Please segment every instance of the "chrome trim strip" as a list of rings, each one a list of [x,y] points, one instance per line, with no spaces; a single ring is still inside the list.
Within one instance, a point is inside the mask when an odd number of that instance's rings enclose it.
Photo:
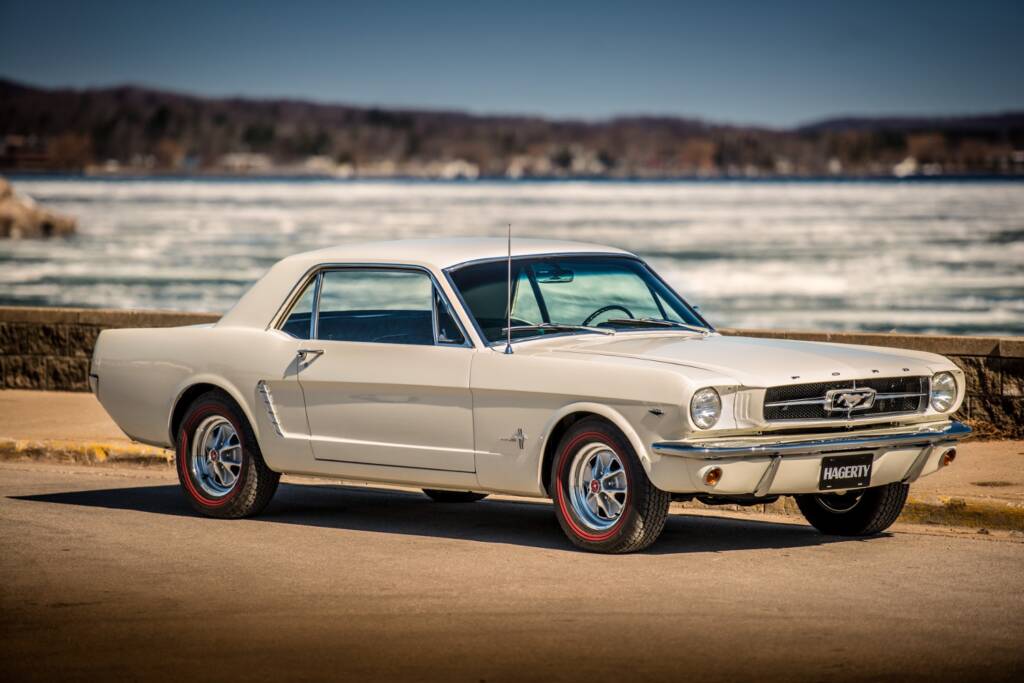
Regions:
[[[323,271],[318,271],[315,276],[313,295],[313,301],[311,311],[309,334],[309,340],[316,340],[318,332],[318,324],[320,304],[320,295],[323,278]]]
[[[876,401],[881,400],[901,398],[921,397],[930,395],[928,393],[922,392],[908,392],[904,393],[877,393],[875,397]]]
[[[774,455],[757,485],[753,493],[754,497],[764,497],[770,490],[782,459],[781,455]]]
[[[701,460],[715,460],[723,458],[749,456],[772,456],[816,454],[857,450],[883,449],[888,450],[899,447],[930,446],[943,442],[963,439],[971,433],[971,428],[959,422],[951,421],[940,429],[930,428],[898,433],[858,437],[851,436],[799,441],[780,441],[751,445],[718,445],[714,443],[656,442],[651,447],[655,453]]]
[[[785,401],[769,402],[764,404],[764,408],[773,407],[803,405],[824,405],[826,401],[823,397],[816,399],[798,399]]]

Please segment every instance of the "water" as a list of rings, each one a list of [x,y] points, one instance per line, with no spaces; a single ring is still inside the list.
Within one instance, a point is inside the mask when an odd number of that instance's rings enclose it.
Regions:
[[[391,182],[168,180],[101,180],[21,178],[15,186],[51,208],[78,216],[80,235],[68,240],[0,242],[0,303],[224,312],[275,260],[295,252],[356,240],[461,235],[501,235],[511,221],[516,235],[592,241],[622,247],[640,254],[717,326],[1024,335],[1024,183],[1003,182],[637,182],[443,183]]]

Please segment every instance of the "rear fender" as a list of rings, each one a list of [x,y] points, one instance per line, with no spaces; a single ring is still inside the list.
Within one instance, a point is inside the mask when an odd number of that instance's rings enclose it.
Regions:
[[[258,423],[254,418],[250,403],[234,383],[221,376],[208,373],[203,373],[191,377],[177,387],[174,399],[167,410],[167,429],[171,445],[176,448],[176,436],[173,423],[175,412],[183,397],[190,388],[203,384],[211,385],[229,395],[239,407],[259,441],[261,440]]]

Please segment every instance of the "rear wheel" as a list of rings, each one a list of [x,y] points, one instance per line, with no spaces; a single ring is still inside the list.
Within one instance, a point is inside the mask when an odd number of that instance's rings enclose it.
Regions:
[[[428,489],[423,489],[423,492],[430,498],[436,502],[443,503],[466,503],[475,502],[486,498],[488,494],[468,491],[455,491]]]
[[[880,533],[893,524],[899,516],[907,499],[909,485],[898,482],[882,486],[842,493],[796,495],[795,499],[800,510],[809,523],[823,533],[844,536],[867,536]]]
[[[560,525],[570,540],[581,549],[605,553],[626,553],[643,549],[655,541],[662,531],[667,517],[670,495],[652,484],[629,442],[610,424],[598,418],[587,418],[573,425],[562,439],[552,464],[551,485],[556,515]]]
[[[269,469],[263,460],[256,438],[249,424],[233,400],[221,392],[213,391],[198,397],[188,408],[177,433],[176,467],[181,487],[194,509],[208,516],[223,518],[237,518],[255,515],[264,509],[276,491],[280,474]]]

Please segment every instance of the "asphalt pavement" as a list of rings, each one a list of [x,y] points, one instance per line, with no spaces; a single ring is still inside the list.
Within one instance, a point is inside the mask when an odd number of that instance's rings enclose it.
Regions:
[[[578,680],[757,680],[1020,680],[1024,672],[1024,534],[903,525],[880,537],[862,541],[823,536],[790,518],[716,515],[689,510],[673,514],[659,543],[646,552],[623,557],[579,553],[563,538],[548,504],[501,500],[443,506],[413,492],[334,485],[287,478],[270,509],[256,520],[224,521],[197,517],[180,495],[172,471],[151,469],[107,468],[4,462],[0,467],[0,656],[4,680],[440,680],[463,681]]]

